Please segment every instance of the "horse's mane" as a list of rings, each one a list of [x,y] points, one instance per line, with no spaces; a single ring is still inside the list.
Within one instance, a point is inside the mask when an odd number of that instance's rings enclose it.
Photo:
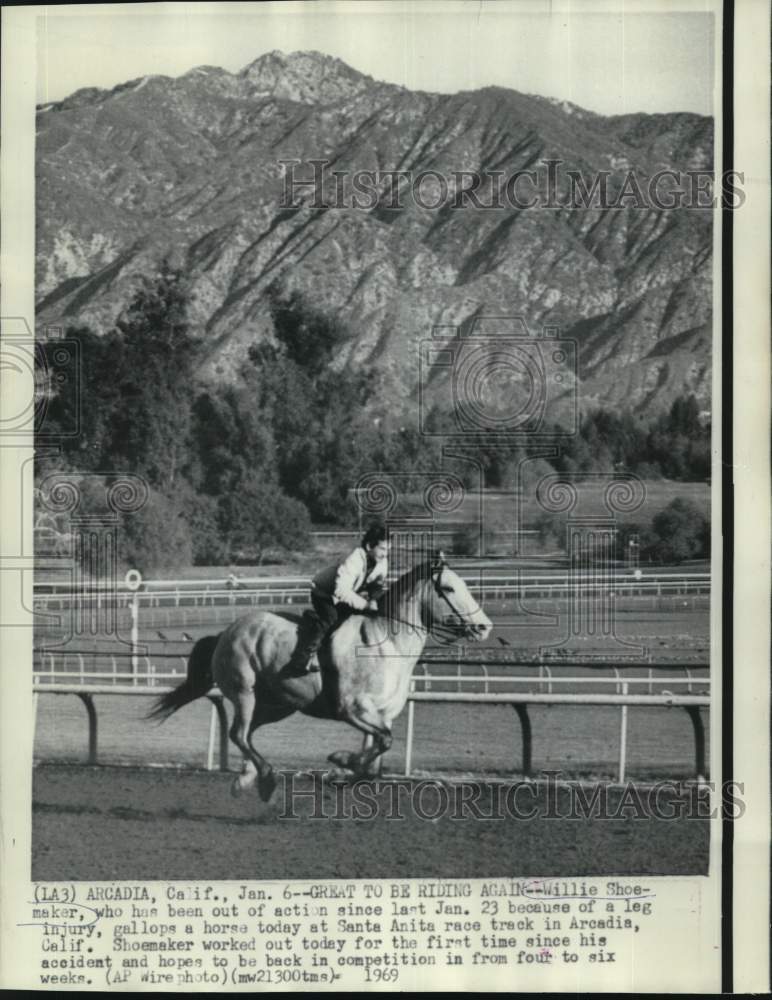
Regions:
[[[428,559],[423,562],[417,564],[392,583],[379,602],[381,609],[395,609],[407,597],[413,594],[418,584],[422,581],[429,580],[436,565],[432,559]]]

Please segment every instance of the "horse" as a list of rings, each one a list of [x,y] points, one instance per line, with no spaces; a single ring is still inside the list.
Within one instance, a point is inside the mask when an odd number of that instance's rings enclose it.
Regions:
[[[418,564],[397,580],[378,600],[378,609],[367,614],[354,612],[343,621],[319,649],[320,671],[299,676],[287,674],[285,669],[297,641],[298,617],[283,613],[253,611],[239,618],[218,635],[199,639],[190,654],[186,681],[159,698],[149,716],[165,719],[182,707],[207,693],[215,682],[235,708],[229,736],[244,758],[243,771],[233,781],[232,793],[237,796],[256,784],[261,799],[269,802],[277,783],[273,767],[255,748],[252,735],[260,726],[281,720],[297,711],[312,717],[343,721],[367,735],[364,748],[358,752],[340,751],[329,755],[328,760],[360,777],[371,775],[392,743],[391,726],[406,704],[413,670],[431,633],[447,643],[463,638],[476,642],[486,639],[493,625],[473,598],[466,585],[441,557]]]

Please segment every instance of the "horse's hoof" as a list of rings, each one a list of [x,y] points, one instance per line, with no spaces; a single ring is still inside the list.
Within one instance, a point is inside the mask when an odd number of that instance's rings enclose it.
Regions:
[[[342,768],[332,768],[325,775],[325,779],[328,784],[347,784],[350,782],[352,775],[350,771]]]
[[[351,760],[354,755],[349,751],[337,751],[328,755],[327,760],[332,763],[341,767],[350,769],[351,765]]]
[[[258,791],[260,798],[263,802],[268,802],[271,798],[277,786],[277,780],[273,772],[268,773],[265,777],[261,777],[258,783]]]
[[[256,770],[249,768],[245,768],[234,780],[231,786],[231,794],[235,797],[240,797],[246,791],[252,788],[255,783],[257,777]]]

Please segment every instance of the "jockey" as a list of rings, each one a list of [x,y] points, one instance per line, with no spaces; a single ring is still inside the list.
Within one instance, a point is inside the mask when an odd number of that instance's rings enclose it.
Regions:
[[[311,664],[311,660],[327,635],[351,613],[377,610],[377,600],[384,591],[388,568],[387,558],[389,545],[384,527],[376,525],[368,529],[360,543],[342,563],[329,566],[318,573],[312,580],[311,599],[314,610],[305,613],[300,625],[298,643],[285,671],[291,675],[300,675],[320,670],[318,663]]]

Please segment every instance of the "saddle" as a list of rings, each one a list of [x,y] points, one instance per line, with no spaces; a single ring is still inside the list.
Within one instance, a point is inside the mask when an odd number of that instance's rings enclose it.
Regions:
[[[353,612],[339,614],[337,622],[330,627],[317,613],[313,607],[304,611],[298,622],[297,635],[297,641],[288,665],[293,676],[296,671],[305,672],[314,672],[324,667],[323,658],[326,662],[330,657],[320,658],[320,654],[329,648],[330,639],[332,635]]]

